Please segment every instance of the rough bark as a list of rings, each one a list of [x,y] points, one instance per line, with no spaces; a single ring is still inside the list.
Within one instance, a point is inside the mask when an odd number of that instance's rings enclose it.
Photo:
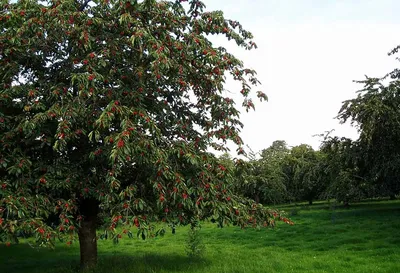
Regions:
[[[84,219],[81,221],[81,225],[78,231],[80,247],[80,262],[81,268],[89,268],[94,267],[97,263],[97,244],[96,231],[97,225],[98,203],[94,200],[88,200],[86,199],[81,201],[80,206],[80,211]]]

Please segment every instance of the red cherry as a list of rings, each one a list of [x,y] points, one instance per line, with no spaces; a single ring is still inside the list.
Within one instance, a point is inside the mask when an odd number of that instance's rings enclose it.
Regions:
[[[120,148],[124,147],[124,140],[122,139],[120,139],[117,144],[117,147]]]

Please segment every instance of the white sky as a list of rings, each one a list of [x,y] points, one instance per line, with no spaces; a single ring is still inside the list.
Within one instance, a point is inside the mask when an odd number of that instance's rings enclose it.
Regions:
[[[256,103],[256,111],[248,114],[242,109],[242,120],[245,125],[242,135],[245,142],[256,152],[268,147],[275,140],[285,140],[290,146],[306,143],[318,149],[319,139],[311,136],[335,128],[335,135],[357,138],[357,131],[349,125],[340,125],[338,120],[334,119],[344,100],[353,98],[362,86],[352,81],[364,79],[364,75],[379,77],[392,70],[397,64],[393,56],[388,58],[387,53],[399,43],[400,18],[394,13],[400,9],[400,1],[370,0],[252,0],[204,0],[208,10],[224,10],[225,17],[239,21],[245,28],[254,34],[258,49],[250,51],[239,50],[233,42],[226,42],[221,38],[211,38],[219,45],[223,45],[232,53],[244,61],[245,65],[256,70],[263,85],[253,91],[262,90],[269,96],[269,103]],[[235,93],[234,98],[240,98],[240,87],[229,81],[225,88]]]

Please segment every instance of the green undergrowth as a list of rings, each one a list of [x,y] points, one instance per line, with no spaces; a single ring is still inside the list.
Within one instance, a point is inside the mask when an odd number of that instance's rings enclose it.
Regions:
[[[186,255],[188,228],[177,228],[175,235],[168,231],[165,236],[143,240],[135,237],[131,239],[122,239],[118,245],[114,245],[111,240],[99,241],[99,265],[94,272],[115,273],[140,272],[246,272],[250,273],[261,272],[344,272],[359,273],[400,272],[400,201],[373,201],[354,204],[348,209],[329,203],[317,203],[313,205],[282,206],[295,222],[294,226],[280,224],[275,229],[245,230],[235,227],[226,227],[221,229],[210,223],[203,223],[200,235],[206,249],[201,258],[190,258]],[[0,247],[0,272],[20,273],[53,272],[61,273],[76,272],[79,261],[79,245],[68,246],[61,244],[54,250],[33,248],[27,244],[23,244]]]

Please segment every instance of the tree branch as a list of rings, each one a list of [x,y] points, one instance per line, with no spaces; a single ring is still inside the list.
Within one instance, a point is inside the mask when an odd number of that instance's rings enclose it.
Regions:
[[[80,12],[84,10],[87,6],[88,4],[91,0],[85,0],[84,3],[82,3],[79,9]]]

